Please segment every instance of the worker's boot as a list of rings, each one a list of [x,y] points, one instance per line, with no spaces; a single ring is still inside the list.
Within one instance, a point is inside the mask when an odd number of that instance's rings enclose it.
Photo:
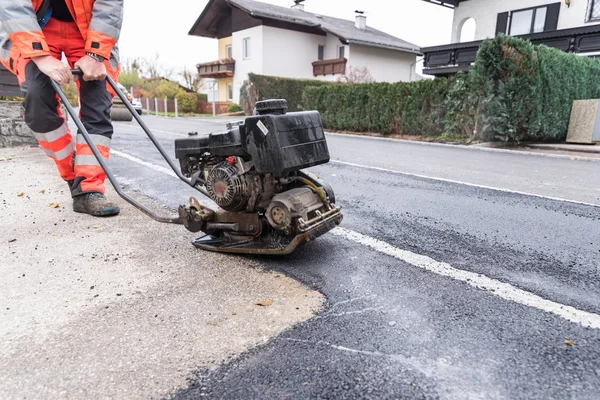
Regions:
[[[76,212],[89,214],[93,216],[102,217],[113,216],[119,214],[120,208],[115,204],[107,200],[103,194],[95,192],[91,193],[87,193],[73,198],[73,210]]]

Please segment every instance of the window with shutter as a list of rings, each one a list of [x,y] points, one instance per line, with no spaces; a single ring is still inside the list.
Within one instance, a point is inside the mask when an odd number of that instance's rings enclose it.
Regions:
[[[545,32],[557,30],[558,25],[558,21],[561,3],[555,3],[542,6],[524,9],[498,14],[497,25],[497,34],[505,33],[514,36]]]

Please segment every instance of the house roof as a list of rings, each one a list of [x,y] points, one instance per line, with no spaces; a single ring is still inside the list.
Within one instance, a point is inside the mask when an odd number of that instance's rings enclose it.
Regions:
[[[354,21],[346,20],[312,13],[300,10],[273,5],[253,0],[211,0],[189,33],[193,35],[213,37],[207,34],[201,29],[203,18],[209,14],[209,8],[216,7],[225,3],[232,7],[238,8],[255,18],[276,20],[319,29],[337,36],[346,44],[354,44],[400,51],[417,54],[421,54],[419,46],[408,42],[368,26],[365,30],[356,28]]]
[[[468,1],[466,0],[424,0],[424,1],[439,5],[440,5],[452,8],[457,7],[459,6],[461,2]]]

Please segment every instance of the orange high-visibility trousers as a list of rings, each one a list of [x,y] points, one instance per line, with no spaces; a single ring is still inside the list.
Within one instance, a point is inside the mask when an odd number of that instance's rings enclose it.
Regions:
[[[49,78],[41,72],[30,59],[21,58],[17,60],[16,71],[25,97],[23,103],[25,111],[25,121],[35,134],[40,146],[57,165],[60,175],[64,180],[72,182],[72,197],[92,192],[104,193],[105,188],[104,183],[106,176],[80,132],[73,138],[61,112],[58,97],[54,91]],[[110,111],[113,93],[109,92],[105,81],[88,81],[78,80],[77,85],[79,90],[80,110],[80,117],[95,145],[104,159],[109,159],[113,129],[110,118]],[[52,18],[43,29],[44,36],[53,57],[61,60],[63,53],[71,66],[85,55],[85,42],[75,22],[65,22]],[[116,79],[116,73],[107,60],[106,65],[108,72]]]

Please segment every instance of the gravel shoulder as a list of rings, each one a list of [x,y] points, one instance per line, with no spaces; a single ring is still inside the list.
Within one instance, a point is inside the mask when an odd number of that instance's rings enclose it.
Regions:
[[[324,306],[322,295],[279,273],[266,271],[257,263],[247,259],[197,251],[189,242],[195,237],[180,227],[157,224],[123,202],[110,190],[108,196],[122,206],[122,215],[111,219],[98,219],[73,213],[66,185],[58,177],[52,164],[39,149],[0,149],[0,212],[2,216],[0,228],[0,367],[3,377],[0,383],[0,398],[162,398],[186,385],[191,373],[200,367],[211,368],[269,340],[296,325],[311,318]],[[261,300],[272,300],[272,305],[258,306]]]

